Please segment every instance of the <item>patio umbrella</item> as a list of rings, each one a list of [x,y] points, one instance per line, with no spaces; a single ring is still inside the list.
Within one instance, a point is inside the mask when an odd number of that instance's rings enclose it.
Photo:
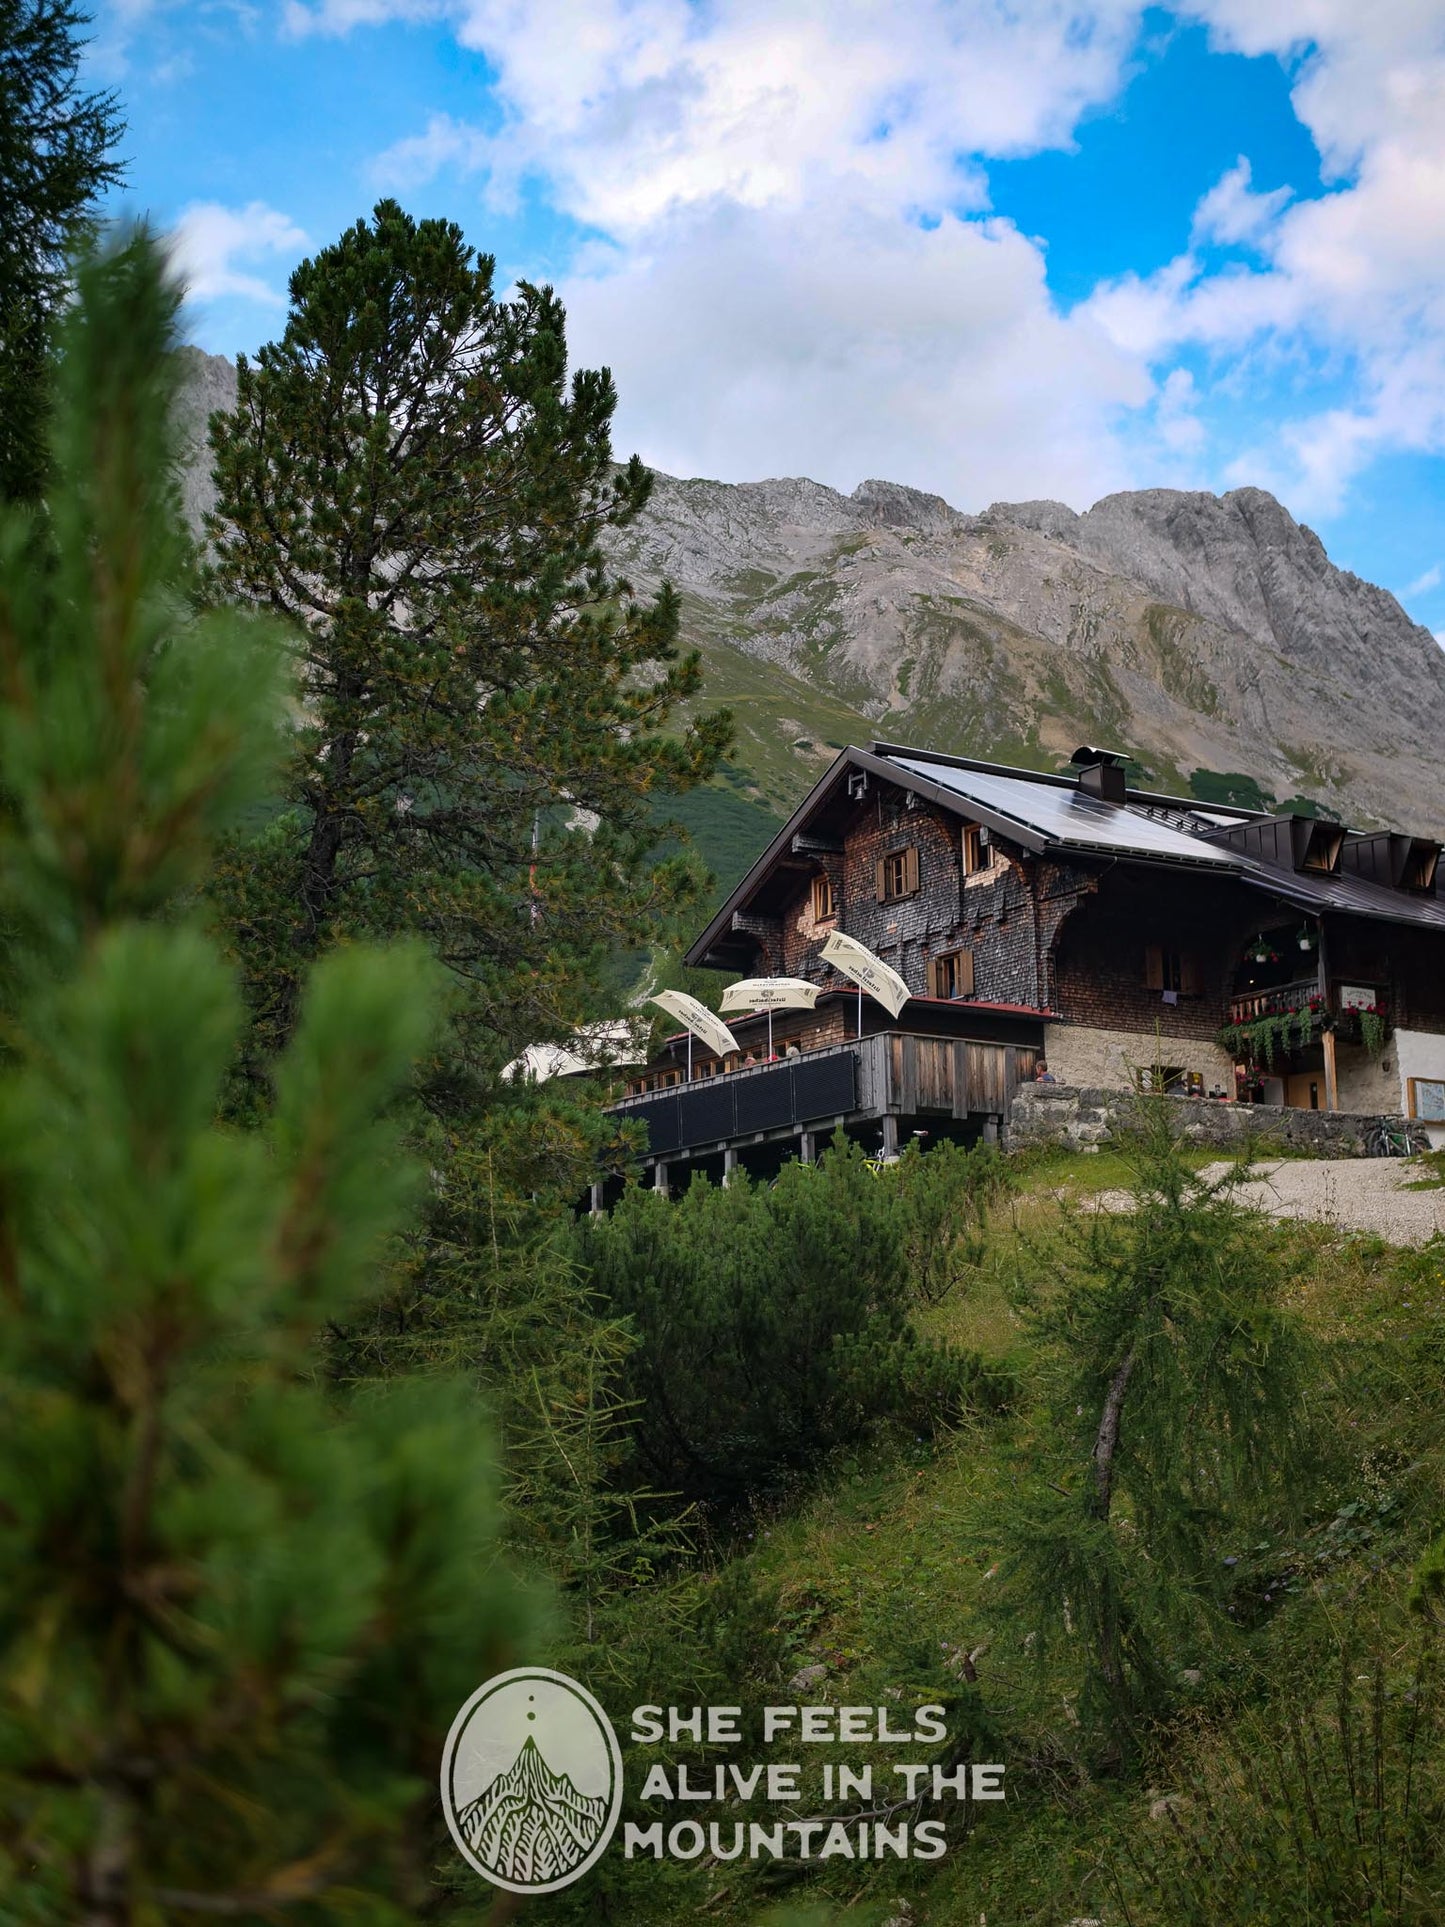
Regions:
[[[865,989],[896,1018],[911,995],[905,980],[864,946],[848,936],[835,932],[829,936],[820,955],[859,985],[858,1033],[861,1037],[862,1011],[862,994]]]
[[[772,1014],[775,1009],[814,1009],[821,987],[796,978],[745,978],[723,992],[720,1002],[724,1012],[767,1011],[769,1024],[768,1037],[770,1058],[773,1050]]]
[[[739,1047],[729,1028],[702,1003],[684,993],[676,991],[662,991],[648,999],[684,1025],[688,1032],[688,1082],[692,1080],[692,1036],[697,1035],[713,1050],[723,1056],[739,1052]]]

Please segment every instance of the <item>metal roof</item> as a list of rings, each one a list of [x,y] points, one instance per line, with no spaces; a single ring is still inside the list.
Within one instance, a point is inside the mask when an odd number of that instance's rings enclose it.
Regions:
[[[1036,855],[1048,851],[1182,868],[1243,884],[1299,909],[1348,915],[1445,932],[1445,898],[1407,893],[1348,873],[1328,877],[1268,863],[1217,840],[1224,828],[1258,820],[1259,812],[1134,791],[1121,804],[1088,794],[1073,779],[934,754],[897,744],[875,743],[868,750],[853,746],[842,752],[748,872],[685,955],[688,963],[699,963],[730,929],[733,913],[746,904],[847,769],[864,770],[912,788],[946,808],[982,823]]]
[[[1111,803],[1074,787],[1035,782],[1020,776],[967,769],[920,757],[889,755],[884,759],[895,768],[925,780],[966,802],[1032,831],[1049,843],[1076,850],[1193,865],[1226,875],[1240,868],[1235,852],[1215,846],[1125,804]]]
[[[1242,882],[1268,891],[1300,908],[1317,913],[1330,912],[1404,924],[1445,932],[1445,903],[1435,896],[1409,893],[1347,873],[1329,876],[1311,872],[1296,872],[1234,852]]]

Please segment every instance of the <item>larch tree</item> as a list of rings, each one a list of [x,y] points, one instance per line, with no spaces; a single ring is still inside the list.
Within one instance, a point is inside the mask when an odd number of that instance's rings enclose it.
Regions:
[[[1086,1657],[1081,1705],[1095,1714],[1115,1750],[1136,1745],[1141,1721],[1169,1697],[1167,1650],[1172,1637],[1203,1638],[1227,1620],[1229,1573],[1226,1548],[1245,1522],[1273,1510],[1288,1514],[1298,1474],[1317,1445],[1308,1394],[1310,1353],[1306,1333],[1284,1300],[1290,1278],[1286,1255],[1268,1222],[1237,1195],[1243,1167],[1207,1179],[1189,1168],[1166,1098],[1144,1098],[1132,1147],[1135,1177],[1127,1213],[1099,1212],[1072,1228],[1055,1277],[1032,1280],[1021,1294],[1047,1362],[1042,1435],[1030,1444],[1031,1472],[1009,1526],[1016,1599],[1042,1634],[1081,1643]]]
[[[246,965],[262,1054],[286,1038],[295,1019],[295,987],[307,958],[350,936],[419,933],[454,975],[453,1070],[493,1066],[520,1041],[559,1034],[582,1013],[586,987],[607,948],[651,936],[691,893],[691,869],[678,859],[658,863],[655,800],[709,776],[730,733],[721,713],[668,730],[669,717],[698,690],[698,660],[678,653],[678,600],[669,588],[641,599],[607,567],[603,539],[642,510],[651,480],[637,458],[616,468],[609,433],[617,395],[607,370],[567,371],[564,311],[552,291],[521,283],[509,300],[495,298],[491,257],[475,255],[452,222],[415,219],[389,200],[294,272],[284,336],[239,365],[237,407],[211,423],[218,501],[208,524],[217,590],[292,620],[304,638],[302,694],[278,815],[221,882],[221,898]]]

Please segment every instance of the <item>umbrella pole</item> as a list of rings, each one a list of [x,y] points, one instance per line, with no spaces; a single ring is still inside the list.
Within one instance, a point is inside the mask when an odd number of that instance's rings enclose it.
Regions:
[[[693,1046],[693,1040],[692,1033],[689,1029],[688,1034],[687,1057],[687,1081],[691,1083],[693,1076],[692,1066]]]
[[[771,1006],[768,1011],[768,1027],[769,1059],[771,1060],[773,1056],[773,1015]]]
[[[857,1035],[861,1040],[862,1032],[862,1022],[863,990],[860,984],[858,992],[857,1021]]]

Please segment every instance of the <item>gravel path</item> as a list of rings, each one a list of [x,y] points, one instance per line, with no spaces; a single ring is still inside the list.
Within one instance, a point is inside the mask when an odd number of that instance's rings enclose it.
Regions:
[[[1337,1160],[1288,1160],[1260,1162],[1256,1176],[1238,1195],[1276,1218],[1307,1219],[1344,1229],[1371,1232],[1396,1245],[1420,1245],[1437,1232],[1445,1232],[1445,1190],[1410,1191],[1401,1188],[1428,1175],[1415,1160],[1362,1158]],[[1125,1210],[1132,1205],[1127,1193],[1110,1192],[1098,1198],[1100,1209]],[[1230,1166],[1221,1162],[1205,1168],[1206,1177],[1222,1176]]]

